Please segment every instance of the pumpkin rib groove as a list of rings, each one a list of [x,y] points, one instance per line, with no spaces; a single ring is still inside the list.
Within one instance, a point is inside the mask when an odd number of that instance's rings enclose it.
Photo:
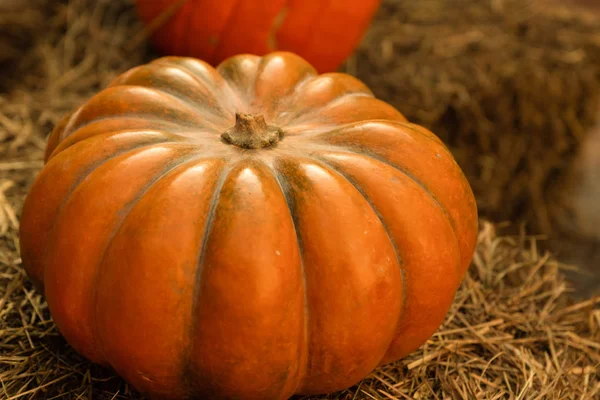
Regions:
[[[202,111],[202,115],[205,116],[210,115],[209,111],[213,112],[220,118],[231,118],[233,114],[225,115],[225,108],[218,103],[218,99],[214,95],[215,91],[213,88],[209,88],[206,84],[197,79],[193,82],[202,88],[206,89],[206,92],[214,96],[211,97],[207,96],[207,99],[203,101],[199,101],[192,98],[186,93],[177,89],[170,91],[166,87],[155,86],[149,82],[145,84],[137,83],[132,83],[125,79],[122,83],[112,86],[113,88],[123,86],[128,86],[141,87],[154,90],[177,98],[181,102],[189,105],[198,111]],[[189,76],[189,74],[172,64],[164,64],[159,67],[166,69],[171,68]],[[150,68],[146,66],[139,66],[141,74]],[[210,100],[214,100],[214,105],[209,103]],[[208,103],[204,108],[199,105]],[[135,77],[134,73],[131,77]]]
[[[185,66],[181,64],[176,62],[176,60],[172,60],[164,57],[168,59],[156,59],[150,63],[153,65],[164,67],[169,67],[177,69],[181,72],[189,76],[193,80],[197,82],[199,86],[206,87],[208,89],[206,81],[202,80],[200,75],[193,73],[190,69]]]
[[[399,127],[406,128],[420,136],[432,141],[441,146],[444,151],[449,155],[452,160],[456,163],[451,152],[445,144],[440,140],[436,140],[435,135],[428,135],[421,131],[415,128],[415,124],[408,122],[397,120],[388,120],[379,118],[377,119],[371,119],[352,122],[340,125],[336,128],[331,130],[305,134],[301,137],[313,137],[321,135],[324,136],[341,132],[351,128],[360,128],[362,125],[377,124],[388,127],[398,128]]]
[[[304,110],[294,116],[294,118],[298,118],[307,116],[317,112],[319,110],[340,99],[348,98],[349,96],[364,95],[368,97],[374,97],[373,92],[368,87],[364,86],[358,86],[340,95],[335,96],[325,103],[320,106],[317,110],[308,111]],[[303,96],[303,86],[308,84],[312,81],[316,81],[327,78],[331,80],[349,78],[348,76],[343,76],[344,74],[337,72],[324,73],[326,74],[308,76],[297,85],[295,91],[290,96],[294,101],[294,97]],[[355,78],[351,77],[350,78],[357,81],[352,83],[362,84]],[[290,123],[294,123],[292,119]]]
[[[75,112],[70,112],[62,118],[58,122],[50,133],[47,138],[46,145],[44,152],[44,165],[49,161],[50,152],[54,150],[62,140],[61,136],[65,132],[72,117]]]
[[[294,84],[294,88],[287,97],[291,97],[299,95],[299,91],[303,90],[303,86],[309,83],[320,76],[316,70],[315,69],[311,69],[311,73],[306,74],[305,76]],[[285,53],[292,54],[294,53],[286,52]],[[279,52],[282,53],[282,51]]]
[[[136,120],[142,119],[160,124],[164,126],[168,126],[174,130],[172,131],[180,131],[184,128],[197,128],[196,123],[190,121],[169,119],[155,115],[155,113],[141,112],[140,113],[106,114],[103,116],[93,118],[85,120],[76,125],[76,129],[69,128],[62,131],[59,141],[62,141],[79,130],[87,127],[96,123],[100,123],[113,120],[131,119]]]
[[[387,111],[385,112],[394,114],[383,118],[380,113],[376,118],[372,115],[367,115],[360,117],[353,116],[348,123],[357,122],[363,122],[372,120],[388,118],[388,120],[393,120],[396,118],[406,119],[399,111],[382,100],[373,95],[362,92],[353,92],[354,95],[346,94],[339,97],[327,104],[317,109],[311,117],[321,121],[327,120],[334,121],[341,126],[344,122],[340,120],[338,116],[333,116],[326,115],[338,106],[342,108],[348,107],[348,103],[353,101],[358,102],[368,102],[365,104],[353,104],[352,111],[368,109],[372,112],[375,111],[381,112],[381,108]],[[306,123],[306,121],[301,122]]]
[[[415,291],[413,286],[409,286],[414,289],[408,290],[406,285],[411,283],[409,282],[403,281],[403,286],[406,290],[403,294],[403,300],[405,299],[409,300],[403,303],[402,314],[397,321],[398,336],[393,337],[388,347],[388,351],[394,347],[394,343],[407,331],[401,330],[401,327],[406,327],[407,321],[411,321],[411,316],[414,316],[414,303],[409,304],[408,301],[415,300]],[[354,162],[350,159],[346,164],[346,160],[341,159],[334,161],[322,160],[323,164],[327,165],[332,170],[338,173],[356,187],[358,191],[362,194],[360,183],[350,175],[344,172],[346,165],[350,166]],[[438,223],[445,224],[449,234],[448,238],[451,240],[451,247],[455,250],[459,260],[460,258],[460,244],[453,228],[448,219],[442,216],[443,214],[436,211],[437,205],[431,196],[425,196],[430,198],[430,203],[433,207],[434,212],[439,216]],[[459,262],[455,264],[453,269],[458,277],[461,273],[461,266]],[[418,189],[421,188],[415,181],[414,185],[409,182],[413,182],[408,175],[405,183]],[[382,166],[374,166],[372,167],[385,171],[388,167],[386,163]],[[383,357],[379,365],[385,364],[388,353],[386,353]],[[368,178],[362,177],[359,179],[363,182],[369,182]],[[368,158],[360,155],[356,155],[357,159],[359,157],[366,161]],[[332,151],[331,156],[344,154],[343,152],[333,153]],[[435,229],[440,229],[436,225],[426,224]],[[412,264],[413,270],[419,267],[417,264]],[[411,272],[411,267],[409,266],[404,271]],[[397,171],[396,169],[388,169],[388,172]],[[412,313],[410,309],[406,313],[408,307],[412,308]],[[316,159],[321,160],[321,156]]]
[[[269,101],[267,103],[251,101],[250,106],[258,106],[262,108],[265,113],[264,117],[268,119],[269,114],[273,113],[278,117],[282,108],[288,108],[287,105],[292,104],[298,95],[298,91],[301,85],[317,76],[316,71],[307,64],[295,59],[296,55],[288,52],[279,52],[277,56],[263,56],[258,64],[254,80],[250,86],[254,100],[262,98]],[[271,66],[278,60],[282,60],[281,53],[287,54],[290,59],[284,63],[285,67],[292,66],[298,68],[292,76],[285,77],[293,79],[282,84],[273,84],[272,80],[273,72]],[[266,95],[264,92],[265,82],[269,82],[266,86],[270,89]],[[284,90],[279,92],[280,88]]]
[[[137,205],[153,186],[178,168],[184,167],[189,164],[205,158],[205,156],[199,156],[193,152],[185,158],[176,158],[151,179],[133,199],[129,204],[125,205],[120,217],[113,228],[99,258],[100,260],[96,268],[94,281],[98,283],[98,278],[101,273],[101,268],[104,262],[106,255],[119,231],[133,208]],[[106,362],[113,368],[114,368],[106,358],[102,338],[98,333],[97,315],[98,303],[98,286],[96,285],[91,295],[92,317],[93,330],[97,339],[98,348],[100,353]]]
[[[312,131],[308,133],[304,133],[305,125],[308,121],[293,122],[295,121],[290,122],[288,128],[292,132],[285,132],[289,136],[297,138],[302,138],[304,139],[317,137],[321,135],[326,136],[324,135],[334,134],[349,129],[359,126],[362,124],[368,123],[380,120],[364,120],[360,121],[357,121],[340,124],[334,123],[327,125],[320,129],[312,129]],[[296,128],[292,125],[296,125],[302,128],[300,131],[302,133],[296,133]],[[331,129],[331,125],[337,126],[335,127],[337,128]]]
[[[450,150],[447,147],[438,137],[433,134],[429,135],[425,134],[425,132],[419,130],[415,124],[409,122],[397,121],[386,121],[382,120],[382,123],[394,124],[399,125],[406,128],[419,135],[440,145],[446,151],[451,154]]]
[[[400,172],[416,183],[434,202],[449,223],[458,242],[459,237],[455,220],[451,216],[447,209],[444,206],[429,189],[419,178],[410,173],[410,172],[399,166],[394,164],[385,158],[373,152],[366,149],[355,149],[351,147],[335,146],[337,149],[341,149],[347,152],[347,154],[368,157],[380,162]],[[462,258],[462,250],[459,245],[459,253]]]
[[[114,152],[109,156],[99,161],[86,166],[68,190],[54,211],[53,221],[47,232],[47,237],[51,237],[55,229],[57,221],[56,218],[61,212],[67,202],[73,193],[92,172],[107,162],[115,158],[140,149],[148,147],[149,148],[158,144],[164,144],[166,141],[155,141],[157,142],[136,144],[131,147],[127,147]],[[57,162],[50,159],[46,161],[46,165],[42,173],[49,170],[50,163],[54,164]],[[44,249],[41,250],[42,254],[48,253],[47,244]],[[44,286],[42,282],[40,282],[42,291]],[[44,268],[42,268],[42,277],[44,273]],[[78,145],[76,143],[73,147]],[[39,177],[35,180],[38,181]]]
[[[293,104],[296,97],[301,95],[300,90],[301,92],[303,86],[309,83],[313,80],[319,76],[315,74],[308,73],[294,84],[294,89],[288,93],[279,98],[277,108],[281,108],[283,104],[287,106],[289,104]],[[287,125],[291,123],[297,117],[293,116],[289,121],[281,125]],[[299,115],[303,115],[302,111]]]
[[[176,93],[170,92],[164,88],[156,86],[150,86],[136,85],[134,86],[148,88],[177,99],[181,103],[188,104],[192,108],[201,114],[203,118],[217,125],[218,121],[214,121],[217,119],[223,119],[232,118],[234,114],[224,115],[224,108],[219,105],[217,98],[213,97],[212,99],[218,107],[210,105],[203,107],[199,104],[205,104],[194,100],[185,95],[185,93],[179,92]],[[218,117],[211,120],[207,119],[207,116],[210,116],[214,112]],[[214,91],[206,88],[210,93]]]
[[[330,134],[349,129],[368,121],[359,121],[344,123],[342,124],[332,123],[329,125],[325,125],[321,128],[312,128],[310,133],[305,133],[306,125],[310,124],[306,121],[300,121],[299,123],[295,124],[290,123],[288,128],[284,131],[286,135],[283,137],[291,137],[297,140],[302,139],[307,139],[317,137],[321,135],[325,135]],[[335,126],[337,127],[331,130],[331,126]]]
[[[174,62],[168,60],[165,62],[154,62],[154,64],[161,66],[168,67],[176,69],[190,77],[193,80],[197,82],[198,86],[205,87],[208,91],[212,92],[221,88],[216,87],[210,88],[209,86],[209,82],[201,79],[199,74],[195,74],[188,68],[184,65]],[[228,84],[224,85],[230,93],[227,93],[231,96],[235,96],[234,92]],[[221,106],[219,111],[226,112],[226,108]],[[224,118],[232,117],[234,115],[232,113],[228,116],[224,114]],[[228,82],[223,79],[224,84]],[[220,77],[222,76],[216,74]]]
[[[252,87],[250,81],[246,79],[249,75],[254,78],[254,75],[258,69],[259,56],[248,54],[250,55],[237,55],[230,58],[230,64],[224,63],[220,64],[214,68],[218,74],[225,82],[233,94],[234,98],[238,101],[237,108],[242,110],[248,108],[252,98],[255,98],[254,93],[249,93],[249,89]],[[252,72],[246,70],[242,75],[240,69],[245,68],[235,63],[239,60],[250,61],[252,64]],[[244,79],[243,83],[240,79]]]
[[[385,126],[396,127],[400,126],[405,127],[404,122],[397,120],[387,120],[379,118],[371,119],[341,123],[333,123],[330,125],[325,125],[320,129],[312,129],[312,131],[308,133],[304,133],[307,124],[309,124],[309,121],[292,121],[285,125],[291,125],[286,129],[289,129],[288,136],[306,138],[311,138],[339,133],[349,129],[362,127],[361,126],[375,123],[380,124]],[[423,136],[434,141],[434,143],[442,144],[437,142],[423,133],[411,128],[413,130]],[[451,152],[444,146],[442,147],[449,155],[452,156]],[[333,129],[331,129],[331,125],[337,126]],[[299,133],[295,132],[299,129],[297,127],[301,128]]]
[[[114,120],[119,120],[128,119],[137,120],[140,118],[133,116],[114,115],[110,115],[89,120],[79,125],[74,129],[64,129],[59,132],[59,142],[61,142],[67,138],[74,134],[78,131],[96,123],[100,123],[109,121]],[[169,125],[175,130],[180,130],[181,128],[179,124],[171,121],[165,120],[154,115],[149,115],[144,117],[144,121],[154,122],[165,125]],[[63,133],[67,136],[62,137]]]
[[[183,106],[193,113],[201,114],[203,118],[203,122],[207,122],[214,126],[214,130],[218,132],[222,127],[218,126],[218,122],[207,118],[211,113],[207,111],[213,111],[213,108],[209,107],[201,107],[199,102],[193,101],[180,93],[176,94],[170,92],[165,89],[158,86],[147,86],[134,84],[136,85],[123,85],[113,86],[116,88],[121,87],[142,88],[156,92],[162,95],[167,96],[184,108]]]
[[[429,135],[422,131],[418,129],[419,126],[413,123],[406,121],[395,120],[377,119],[366,120],[360,121],[353,123],[348,124],[350,125],[359,126],[362,124],[380,124],[384,126],[396,127],[400,126],[406,128],[422,137],[432,141],[437,144],[441,146],[448,154],[448,155],[452,155],[451,151],[448,148],[439,138],[432,133]],[[339,130],[344,129],[344,125],[338,129],[335,131]],[[455,161],[453,157],[450,158]]]
[[[219,202],[222,190],[227,178],[235,166],[225,165],[220,173],[216,183],[211,197],[203,233],[202,240],[198,247],[198,257],[195,277],[194,278],[193,296],[192,305],[189,337],[193,338],[195,334],[198,318],[197,311],[200,294],[200,287],[202,280],[202,275],[206,254],[207,244],[209,240],[213,226],[213,222]],[[184,384],[193,385],[194,380],[193,376],[195,372],[192,366],[192,360],[190,356],[192,352],[192,340],[185,347],[186,351],[184,357],[182,379]]]
[[[315,74],[308,74],[303,78],[296,83],[294,89],[290,94],[290,97],[300,95],[302,90],[303,90],[303,86],[318,78],[319,74],[317,73],[313,73]]]
[[[308,112],[302,113],[297,114],[289,123],[289,125],[302,124],[309,122],[301,119],[307,119],[311,118],[320,112],[329,107],[335,106],[337,103],[341,103],[348,100],[349,98],[358,97],[376,98],[372,94],[363,92],[349,92],[336,97],[327,102],[316,109],[312,109]],[[364,120],[359,122],[365,122]]]
[[[296,204],[288,179],[277,169],[267,166],[271,170],[276,181],[279,187],[290,212],[290,217],[295,231],[299,254],[300,264],[302,271],[302,281],[304,297],[304,346],[306,357],[305,362],[301,370],[303,373],[296,389],[295,392],[302,387],[306,378],[307,372],[311,357],[310,347],[309,322],[309,309],[308,298],[307,277],[305,268],[302,235],[300,231],[296,214]]]
[[[348,75],[341,72],[334,71],[321,74],[318,74],[313,77],[316,80],[322,79],[335,80],[344,80],[345,82],[354,84],[356,86],[352,89],[349,89],[344,93],[333,98],[330,101],[343,96],[351,94],[355,94],[360,93],[368,95],[374,97],[374,94],[372,90],[357,78],[351,75]],[[347,88],[349,85],[347,86],[342,86]]]
[[[77,179],[69,190],[65,195],[56,211],[56,216],[58,216],[72,195],[88,176],[92,174],[96,169],[108,162],[120,156],[122,156],[134,151],[146,148],[146,147],[150,148],[158,144],[162,144],[166,142],[158,142],[154,143],[145,143],[141,145],[115,152],[98,162],[89,165]],[[53,235],[56,223],[56,218],[49,232],[49,236]]]
[[[256,88],[263,73],[264,75],[265,66],[269,64],[270,59],[267,55],[266,57],[261,57],[256,69],[256,72],[250,85],[248,86],[251,91],[249,94],[251,98],[256,98]],[[249,101],[248,104],[252,106],[252,101]],[[240,0],[235,0],[236,3]],[[282,99],[277,99],[278,102]]]
[[[128,95],[128,101],[133,103],[132,98],[136,102],[143,98],[143,106],[147,108],[149,104],[154,105],[161,105],[161,110],[174,110],[186,116],[193,116],[192,121],[187,121],[179,115],[175,119],[177,124],[184,125],[189,125],[195,127],[201,126],[204,128],[211,128],[202,124],[208,122],[216,132],[221,128],[211,121],[208,121],[204,118],[199,118],[199,116],[205,117],[206,112],[201,113],[197,112],[206,110],[197,106],[187,101],[156,86],[146,86],[134,84],[120,84],[118,85],[109,87],[95,96],[85,105],[78,109],[74,117],[77,118],[80,112],[87,111],[86,106],[90,104],[98,108],[98,105],[93,102],[98,102],[98,98],[108,97],[113,98],[124,95]],[[156,109],[151,112],[143,112],[133,113],[129,111],[116,114],[107,114],[113,117],[121,117],[135,115],[156,117]],[[148,101],[148,94],[156,95]],[[164,117],[158,119],[169,121],[169,119]],[[139,104],[130,107],[139,107]],[[161,116],[166,114],[161,112]],[[157,100],[156,96],[160,97]],[[139,93],[142,91],[146,93]]]
[[[59,143],[50,155],[50,157],[53,157],[77,144],[90,140],[103,135],[106,135],[112,139],[118,140],[118,139],[121,134],[125,135],[139,133],[143,133],[145,137],[147,133],[154,134],[158,137],[161,137],[165,139],[160,143],[171,143],[175,144],[179,142],[182,144],[187,144],[181,140],[184,137],[165,131],[149,129],[132,129],[130,130],[122,130],[115,134],[114,132],[105,132],[81,138],[76,138],[69,141],[70,138],[74,137],[80,130],[76,131]]]
[[[321,157],[312,155],[310,158],[319,164],[324,168],[340,176],[352,186],[364,199],[371,208],[379,220],[384,230],[393,249],[400,271],[402,282],[402,306],[397,323],[398,325],[403,317],[407,302],[406,275],[404,264],[396,243],[391,234],[388,226],[383,217],[368,195],[357,181],[344,172]],[[393,341],[393,336],[391,341]]]

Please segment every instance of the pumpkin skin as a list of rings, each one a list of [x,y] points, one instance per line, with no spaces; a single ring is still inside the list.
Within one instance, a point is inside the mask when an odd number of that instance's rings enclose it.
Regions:
[[[150,38],[155,48],[166,55],[197,57],[215,65],[227,58],[242,53],[262,55],[275,51],[291,51],[303,57],[321,73],[335,71],[355,49],[379,7],[382,0],[272,0],[265,2],[247,0],[136,0],[136,6],[141,20],[147,25],[156,28]]]
[[[45,296],[58,329],[76,350],[92,361],[110,367],[141,392],[153,398],[284,399],[294,394],[314,394],[336,391],[353,385],[377,367],[404,357],[422,345],[442,323],[474,252],[477,230],[477,212],[472,190],[449,151],[433,133],[408,122],[395,108],[376,98],[362,82],[341,72],[318,75],[313,67],[294,53],[278,52],[264,56],[238,55],[213,68],[205,62],[192,58],[164,57],[128,71],[56,125],[47,144],[46,163],[27,195],[21,219],[21,256],[28,275]]]

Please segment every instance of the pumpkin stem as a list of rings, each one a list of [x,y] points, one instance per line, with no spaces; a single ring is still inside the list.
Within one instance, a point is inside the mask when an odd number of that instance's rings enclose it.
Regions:
[[[235,125],[226,131],[221,135],[222,139],[231,144],[246,149],[258,149],[272,146],[279,142],[283,136],[283,131],[279,128],[274,126],[268,125],[265,121],[263,116],[259,114],[254,114],[236,113],[236,118]]]

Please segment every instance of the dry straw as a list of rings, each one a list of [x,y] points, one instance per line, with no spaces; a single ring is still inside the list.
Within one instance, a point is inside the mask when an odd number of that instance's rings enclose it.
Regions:
[[[569,290],[562,273],[566,267],[538,249],[538,238],[523,235],[510,236],[497,232],[500,227],[483,222],[473,264],[442,327],[422,348],[407,359],[382,368],[350,390],[321,398],[340,399],[590,399],[600,398],[600,312],[596,298],[575,303],[567,297]],[[23,199],[33,178],[42,165],[44,137],[61,116],[104,86],[117,74],[144,61],[145,51],[127,51],[128,40],[140,33],[140,28],[130,3],[111,0],[56,2],[49,0],[43,4],[51,9],[44,33],[15,61],[22,75],[0,94],[0,399],[134,399],[139,397],[111,372],[92,365],[76,354],[58,334],[42,297],[32,287],[23,270],[17,250],[19,215]]]

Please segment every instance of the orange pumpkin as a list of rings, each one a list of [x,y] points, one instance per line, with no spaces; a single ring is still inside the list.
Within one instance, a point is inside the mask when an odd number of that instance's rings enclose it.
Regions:
[[[253,0],[137,0],[136,4],[141,20],[154,29],[151,39],[157,49],[167,55],[198,57],[214,65],[233,55],[247,53],[262,55],[277,50],[292,51],[306,59],[320,72],[328,72],[336,70],[354,50],[379,7],[381,0],[271,0],[262,2]]]
[[[339,390],[356,383],[376,367],[404,357],[425,342],[442,323],[473,254],[477,229],[477,210],[471,189],[449,151],[434,134],[409,122],[395,109],[377,98],[358,80],[341,72],[318,75],[313,67],[295,54],[279,52],[265,56],[239,55],[214,68],[197,59],[168,57],[131,69],[64,119],[55,128],[48,141],[46,163],[26,198],[21,223],[21,255],[27,273],[45,295],[59,330],[77,351],[96,363],[112,367],[138,390],[157,398],[178,399],[196,395],[202,398],[284,399],[296,393],[314,394]]]

